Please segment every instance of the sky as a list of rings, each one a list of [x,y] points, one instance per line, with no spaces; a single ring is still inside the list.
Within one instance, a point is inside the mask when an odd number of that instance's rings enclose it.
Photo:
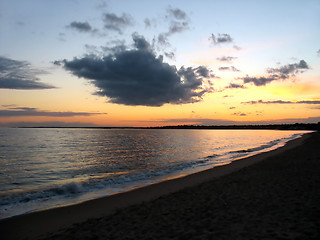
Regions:
[[[193,124],[200,125],[265,124],[290,123],[315,123],[320,121],[320,0],[314,0],[223,1],[209,0],[194,1],[116,0],[112,1],[60,0],[0,0],[0,127],[33,126],[123,126],[140,127]]]

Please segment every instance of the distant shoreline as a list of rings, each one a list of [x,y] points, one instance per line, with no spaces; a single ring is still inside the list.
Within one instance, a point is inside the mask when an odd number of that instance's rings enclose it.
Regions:
[[[47,126],[17,127],[12,128],[51,128],[74,129],[193,129],[216,130],[316,130],[320,131],[320,122],[318,123],[305,123],[283,124],[279,124],[257,125],[185,125],[169,126],[147,127],[110,127],[106,126],[106,127],[101,126],[93,127],[75,127],[51,126]]]

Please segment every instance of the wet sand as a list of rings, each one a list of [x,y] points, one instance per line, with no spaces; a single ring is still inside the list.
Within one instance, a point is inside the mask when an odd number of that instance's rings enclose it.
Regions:
[[[167,181],[104,198],[92,200],[76,205],[27,214],[0,221],[0,233],[1,239],[35,239],[39,238],[50,239],[319,239],[320,233],[320,133],[316,132],[290,142],[285,146],[276,150],[233,162],[229,164],[177,179]]]

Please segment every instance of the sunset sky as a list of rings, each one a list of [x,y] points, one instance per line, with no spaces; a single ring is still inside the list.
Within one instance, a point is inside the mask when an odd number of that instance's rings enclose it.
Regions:
[[[320,0],[242,1],[217,0],[188,1],[118,0],[110,1],[62,0],[0,0],[0,126],[156,126],[186,124],[203,124],[208,125],[290,123],[299,122],[311,123],[320,121]]]

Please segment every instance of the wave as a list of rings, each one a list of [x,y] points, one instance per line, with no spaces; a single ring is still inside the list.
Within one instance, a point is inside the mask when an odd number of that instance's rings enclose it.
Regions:
[[[251,155],[257,154],[257,153],[270,150],[275,147],[280,147],[284,145],[285,143],[298,137],[302,135],[299,133],[286,138],[282,138],[270,141],[266,143],[256,147],[246,149],[234,150],[221,154],[216,154],[210,155],[205,158],[210,159],[214,159],[221,160],[221,158],[225,158],[227,157],[231,158],[230,161],[234,159],[245,157]]]
[[[39,209],[75,202],[75,199],[84,199],[83,196],[87,194],[96,193],[95,197],[108,195],[112,193],[128,190],[130,188],[142,186],[166,179],[169,176],[178,176],[177,172],[184,173],[209,168],[219,163],[227,163],[235,159],[255,154],[260,152],[269,150],[283,145],[288,141],[302,135],[299,133],[286,138],[282,138],[270,141],[261,145],[250,148],[236,150],[232,149],[221,154],[211,154],[205,157],[194,159],[186,159],[183,161],[176,161],[163,163],[163,165],[150,169],[137,169],[124,172],[120,165],[117,171],[119,172],[107,173],[105,172],[97,173],[93,176],[89,176],[79,179],[72,179],[68,182],[62,182],[59,184],[48,186],[43,186],[40,188],[21,193],[11,193],[6,196],[0,196],[0,219]]]

